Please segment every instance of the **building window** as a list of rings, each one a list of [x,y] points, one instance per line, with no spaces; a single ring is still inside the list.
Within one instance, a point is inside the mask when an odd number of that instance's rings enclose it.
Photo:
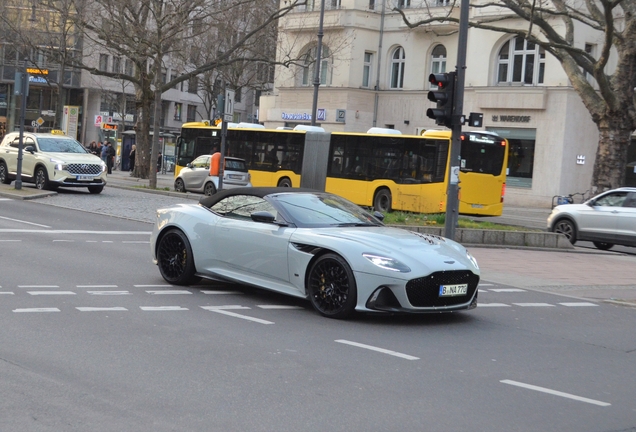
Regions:
[[[188,93],[195,94],[197,94],[198,90],[198,76],[194,76],[189,79],[188,84]]]
[[[363,69],[362,86],[368,89],[371,85],[372,77],[371,75],[372,69],[372,64],[373,54],[370,52],[364,52],[364,62]]]
[[[307,86],[312,85],[315,73],[316,47],[314,47],[307,52],[302,58],[303,63],[301,73],[301,86]],[[331,71],[330,58],[331,54],[329,48],[323,45],[321,54],[320,75],[320,85],[329,85],[331,82]]]
[[[196,121],[197,108],[196,105],[188,105],[187,110],[187,122],[192,122]]]
[[[174,120],[179,121],[181,121],[182,115],[182,104],[180,103],[175,103],[174,110]]]
[[[495,128],[486,128],[490,131],[494,132],[508,140],[509,144],[509,150],[508,167],[506,185],[511,187],[532,188],[532,183],[534,162],[536,135],[536,129],[512,128],[499,129]]]
[[[124,66],[125,70],[125,74],[131,76],[133,75],[134,68],[133,67],[133,62],[129,59],[125,59]]]
[[[542,84],[544,79],[545,67],[545,50],[537,45],[520,37],[508,41],[504,44],[499,53],[498,60],[498,68],[497,83],[511,83],[533,85]]]
[[[234,102],[239,103],[242,101],[242,89],[238,88],[239,89],[235,89],[234,98]]]
[[[403,88],[404,75],[405,57],[404,49],[401,47],[397,47],[394,51],[391,57],[391,74],[390,89],[399,89]]]
[[[100,54],[99,63],[99,70],[102,71],[107,72],[108,70],[108,65],[109,55],[105,54]]]
[[[262,90],[256,90],[255,93],[255,97],[254,106],[256,106],[258,107],[260,103],[260,98],[262,94]]]
[[[375,8],[375,0],[369,0],[369,4],[368,9],[370,10],[374,10]]]
[[[397,7],[400,8],[409,8],[411,4],[411,0],[398,0],[397,3]]]
[[[447,56],[445,47],[442,45],[437,45],[433,50],[431,56],[431,74],[446,73],[446,56]],[[437,89],[437,85],[430,84],[430,89]]]
[[[113,59],[112,68],[112,72],[115,73],[121,73],[121,62],[122,58],[120,57],[114,56]]]

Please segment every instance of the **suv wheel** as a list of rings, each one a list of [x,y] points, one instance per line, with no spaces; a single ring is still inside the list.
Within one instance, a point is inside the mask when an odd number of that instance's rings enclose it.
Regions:
[[[11,179],[9,179],[8,174],[8,170],[6,165],[4,161],[0,162],[0,183],[5,184],[9,184],[11,183]]]
[[[35,184],[36,188],[42,190],[46,190],[50,188],[48,177],[46,170],[42,167],[37,167],[35,173]]]

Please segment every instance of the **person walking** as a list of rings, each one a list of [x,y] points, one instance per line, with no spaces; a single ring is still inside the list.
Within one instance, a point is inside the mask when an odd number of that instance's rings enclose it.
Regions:
[[[160,150],[158,154],[157,165],[157,173],[160,173],[162,165],[162,160],[163,158],[162,153]]]
[[[134,143],[131,148],[131,150],[129,154],[129,164],[131,175],[134,170],[135,164],[136,150],[136,146]]]
[[[108,161],[107,163],[108,155],[108,142],[106,142],[105,145],[101,145],[100,156],[103,162],[108,166]]]
[[[107,140],[105,148],[106,148],[106,156],[107,174],[112,174],[112,170],[116,153],[115,149],[113,148],[111,143]]]

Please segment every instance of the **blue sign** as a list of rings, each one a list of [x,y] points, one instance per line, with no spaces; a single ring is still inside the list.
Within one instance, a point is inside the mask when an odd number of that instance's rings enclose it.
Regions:
[[[316,116],[318,121],[326,121],[326,109],[317,109],[317,114]]]

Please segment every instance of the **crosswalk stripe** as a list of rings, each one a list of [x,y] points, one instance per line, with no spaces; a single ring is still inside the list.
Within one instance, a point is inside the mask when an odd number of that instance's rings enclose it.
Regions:
[[[594,303],[588,302],[565,302],[563,303],[558,303],[561,305],[571,307],[582,307],[597,306],[599,305]]]
[[[132,294],[128,291],[87,291],[88,294],[93,295],[130,295]]]
[[[100,311],[127,311],[129,310],[124,307],[76,307],[76,309],[83,312]]]
[[[512,303],[515,305],[522,307],[554,307],[555,305],[544,303]]]
[[[478,303],[477,306],[480,307],[510,307],[510,305],[501,303]]]
[[[71,291],[28,291],[28,294],[36,296],[39,295],[76,295],[76,293]]]
[[[17,309],[13,310],[13,312],[18,313],[41,312],[60,312],[60,309],[56,308],[23,308],[21,309]]]
[[[140,309],[144,311],[185,311],[189,310],[188,308],[184,308],[179,306],[160,306],[156,307],[144,306],[140,306]]]
[[[155,295],[165,295],[163,294],[170,295],[187,294],[191,294],[193,293],[187,290],[148,290],[146,291],[148,294]]]

